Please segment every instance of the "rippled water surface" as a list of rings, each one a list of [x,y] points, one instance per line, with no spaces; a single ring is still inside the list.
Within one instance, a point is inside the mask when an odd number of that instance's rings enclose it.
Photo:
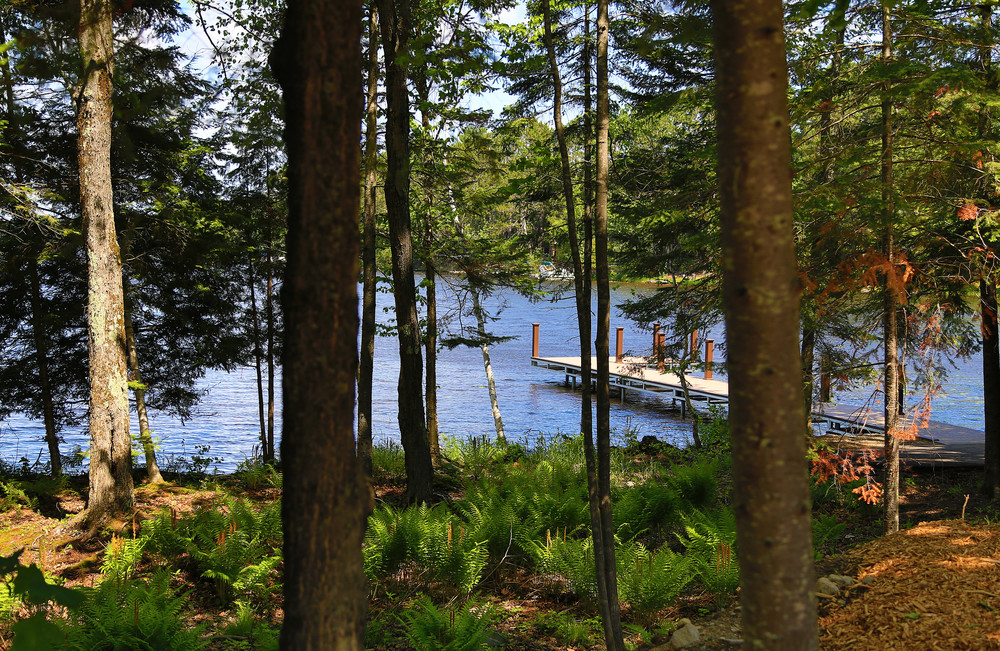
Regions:
[[[531,323],[540,322],[540,354],[544,356],[578,356],[579,350],[575,326],[575,308],[570,294],[561,300],[533,302],[510,291],[484,298],[484,306],[500,317],[490,326],[496,334],[518,338],[493,345],[490,350],[502,415],[509,441],[577,432],[579,421],[579,395],[563,385],[563,374],[530,366]],[[162,442],[161,456],[191,456],[198,446],[210,446],[210,456],[223,459],[216,466],[220,472],[230,471],[251,452],[259,434],[255,372],[250,367],[231,373],[209,372],[199,385],[207,392],[195,417],[186,423],[155,413],[151,415],[151,427]],[[438,366],[440,431],[444,434],[460,437],[495,433],[480,348],[457,348],[440,352]],[[690,427],[666,399],[629,392],[624,403],[614,398],[611,405],[611,426],[620,434],[629,428],[682,446],[690,440]],[[981,366],[978,356],[961,363],[944,384],[946,392],[935,400],[933,419],[983,430]],[[397,342],[392,338],[376,339],[373,430],[377,440],[398,440],[396,421]],[[42,423],[16,417],[0,424],[0,454],[6,459],[45,459]],[[651,333],[639,330],[612,311],[612,354],[615,326],[625,326],[625,349],[639,354],[649,354]],[[460,315],[463,302],[445,282],[439,285],[439,313],[449,317],[453,327],[471,322],[469,317]],[[89,443],[78,427],[64,432],[64,454],[77,445],[86,448]],[[612,303],[617,306],[634,292],[651,291],[641,285],[618,285],[613,290]],[[393,319],[390,294],[378,294],[378,318],[383,324]],[[280,373],[275,431],[280,439]],[[723,339],[721,331],[701,334],[703,338]],[[567,290],[568,284],[550,284],[549,290]],[[858,392],[847,400],[855,402]],[[723,356],[717,349],[716,360]]]

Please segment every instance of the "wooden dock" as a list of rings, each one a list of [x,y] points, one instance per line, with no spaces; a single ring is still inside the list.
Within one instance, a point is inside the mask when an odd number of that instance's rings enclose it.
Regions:
[[[933,421],[920,428],[917,441],[903,443],[902,451],[904,458],[918,465],[954,464],[983,466],[985,433],[977,430]],[[610,357],[609,387],[620,391],[620,396],[624,400],[626,390],[642,391],[668,397],[675,403],[680,402],[682,413],[686,407],[684,389],[679,376],[667,369],[661,371],[645,357]],[[818,403],[812,415],[813,423],[825,427],[827,435],[843,435],[869,442],[875,448],[885,429],[882,411],[834,403]],[[691,401],[706,405],[728,405],[729,385],[725,380],[707,379],[685,375]],[[581,357],[541,357],[535,348],[530,365],[563,373],[567,384],[576,387],[580,381],[581,369]],[[596,370],[597,357],[591,357],[592,373]]]

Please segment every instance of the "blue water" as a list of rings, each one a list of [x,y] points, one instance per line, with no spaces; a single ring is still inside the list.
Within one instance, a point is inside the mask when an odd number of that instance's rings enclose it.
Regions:
[[[518,338],[491,346],[492,363],[508,441],[577,433],[579,418],[579,394],[562,385],[563,374],[530,366],[531,323],[540,322],[540,354],[544,356],[579,356],[575,305],[569,292],[560,300],[533,302],[512,292],[503,292],[484,298],[483,307],[500,317],[489,326],[496,334]],[[185,423],[161,414],[151,414],[151,429],[161,442],[160,458],[191,456],[198,446],[210,446],[209,456],[223,459],[209,468],[228,473],[252,452],[259,433],[255,371],[250,367],[230,373],[210,371],[199,384],[207,392],[193,418]],[[442,349],[438,363],[440,429],[442,434],[460,437],[495,433],[480,348]],[[640,436],[650,434],[680,446],[690,441],[690,423],[683,421],[667,399],[629,392],[624,403],[612,398],[610,423],[618,436],[631,429]],[[962,362],[945,383],[946,392],[934,401],[932,419],[983,430],[982,393],[979,356]],[[376,339],[373,428],[375,440],[398,440],[396,423],[397,341],[391,337]],[[46,460],[42,423],[16,416],[0,424],[0,456],[7,460]],[[448,281],[438,287],[439,316],[453,328],[474,323],[467,313],[468,301]],[[613,354],[615,326],[624,326],[626,353],[649,354],[652,336],[623,319],[613,309],[611,347]],[[62,432],[64,455],[76,446],[86,449],[89,443],[79,427]],[[635,291],[648,292],[648,286],[622,285],[613,288],[612,303],[618,305]],[[391,295],[379,292],[377,316],[382,324],[392,320]],[[701,333],[701,340],[716,339],[716,359],[722,362],[724,353],[717,347],[723,340],[721,327],[710,333]],[[280,371],[276,401],[276,436],[280,439]],[[860,391],[839,398],[854,403],[865,392]],[[551,283],[547,289],[567,291],[568,283]]]

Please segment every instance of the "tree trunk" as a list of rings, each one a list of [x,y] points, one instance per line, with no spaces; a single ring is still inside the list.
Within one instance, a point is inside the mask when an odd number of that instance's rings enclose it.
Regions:
[[[734,486],[733,497],[741,578],[741,614],[746,649],[817,649],[816,609],[814,600],[810,513],[803,431],[805,421],[801,368],[798,356],[799,286],[794,245],[789,125],[782,3],[777,0],[711,1],[716,62],[719,177],[724,308],[727,330]]]
[[[994,500],[1000,498],[1000,336],[998,330],[996,282],[992,279],[982,278],[980,282],[982,325],[983,384],[984,398],[985,440],[984,473],[982,491],[985,496]]]
[[[358,419],[357,452],[361,464],[367,476],[372,475],[372,393],[374,370],[374,354],[376,311],[376,201],[377,170],[378,58],[378,30],[377,13],[373,5],[370,10],[368,44],[369,49],[364,161],[365,179],[363,238],[361,255],[363,280],[360,369],[358,384]]]
[[[361,5],[360,1],[302,0],[288,4],[284,28],[270,60],[285,94],[289,189],[286,275],[283,290],[286,337],[283,355],[283,415],[282,460],[288,470],[283,484],[282,513],[284,524],[284,621],[279,645],[287,651],[357,651],[361,650],[367,597],[361,550],[367,501],[366,480],[354,453],[353,419],[357,362],[359,225],[361,90]]]
[[[428,502],[432,493],[433,468],[425,421],[422,394],[423,366],[421,356],[421,342],[416,306],[409,196],[410,178],[409,155],[409,109],[405,67],[399,57],[408,54],[411,29],[410,0],[377,0],[386,71],[387,116],[386,127],[387,168],[385,191],[388,217],[396,314],[399,339],[400,367],[398,386],[398,419],[407,475],[407,498],[410,503]]]
[[[438,327],[437,323],[436,274],[433,246],[433,224],[432,207],[433,203],[431,170],[433,166],[432,154],[425,149],[423,155],[425,169],[424,180],[424,190],[426,210],[423,222],[423,241],[426,285],[426,303],[425,362],[426,375],[425,388],[426,426],[432,459],[436,462],[440,453],[437,405],[437,385],[436,372]],[[421,112],[425,148],[428,144],[431,124],[429,105],[429,89],[425,70],[421,70],[417,76],[418,98],[422,107]]]
[[[273,462],[275,458],[274,427],[275,417],[275,369],[274,346],[275,331],[273,285],[273,262],[271,250],[272,242],[270,235],[270,228],[268,228],[268,250],[266,256],[267,277],[266,300],[267,350],[266,349],[268,394],[267,407],[267,449],[268,459]]]
[[[608,190],[610,159],[609,134],[608,42],[610,25],[608,13],[608,0],[598,0],[597,35],[597,127],[595,242],[597,289],[597,327],[595,343],[597,363],[596,374],[596,396],[597,410],[596,425],[598,481],[604,566],[603,574],[606,585],[608,618],[604,623],[606,644],[609,651],[624,651],[623,633],[620,616],[615,555],[615,539],[612,518],[610,488],[610,406],[609,385],[610,371],[609,348],[610,316],[610,292],[608,250]]]
[[[259,312],[256,300],[256,277],[254,271],[254,264],[252,259],[249,265],[249,278],[254,345],[254,361],[256,376],[256,383],[258,402],[258,409],[260,432],[260,448],[261,460],[266,463],[274,460],[268,456],[267,434],[266,425],[262,369],[263,363],[263,349],[260,328]]]
[[[486,333],[486,325],[485,314],[482,308],[478,289],[472,289],[473,310],[477,319],[479,334],[483,342],[480,346],[482,353],[493,417],[498,441],[506,443],[505,432],[498,400],[495,381],[491,363],[491,359],[488,345],[485,341]]]
[[[574,285],[581,356],[581,431],[584,437],[584,448],[588,482],[588,497],[595,557],[595,569],[600,616],[606,631],[613,631],[607,580],[606,559],[600,505],[600,487],[597,458],[593,434],[593,409],[591,393],[591,313],[590,242],[589,221],[585,226],[586,235],[585,254],[581,255],[575,211],[575,199],[567,141],[562,120],[562,84],[552,31],[551,9],[549,0],[543,0],[542,6],[545,43],[553,86],[553,117],[560,155],[563,195],[566,209],[568,234],[574,271]],[[585,220],[589,218],[590,198],[589,178],[590,134],[592,127],[590,119],[590,23],[588,10],[585,20],[584,68],[585,82],[585,193],[584,208]]]
[[[88,329],[90,384],[89,426],[91,439],[88,504],[85,519],[91,534],[114,518],[131,515],[134,498],[131,471],[131,449],[126,371],[122,267],[114,220],[110,160],[111,150],[113,47],[111,6],[109,0],[82,0],[78,34],[83,73],[78,96],[78,153],[81,203],[88,263]]]
[[[897,531],[899,526],[898,506],[899,498],[899,462],[900,442],[897,430],[899,410],[898,312],[898,299],[890,278],[886,274],[883,292],[884,387],[884,418],[885,422],[883,487],[883,516],[884,532],[888,534]],[[889,273],[895,273],[895,256],[893,225],[895,214],[893,194],[893,121],[891,99],[887,96],[892,82],[886,81],[883,90],[885,94],[881,106],[881,181],[883,231],[882,249],[888,265]],[[892,58],[892,39],[890,11],[888,5],[882,4],[882,60],[886,65]]]
[[[53,394],[48,374],[49,354],[47,336],[44,321],[43,299],[39,277],[37,256],[32,256],[28,261],[29,280],[30,284],[31,320],[39,387],[46,441],[50,457],[50,472],[53,477],[58,477],[62,471],[58,435],[55,422]]]
[[[158,467],[155,454],[145,401],[145,394],[140,370],[133,326],[130,314],[127,310],[124,319],[127,347],[127,351],[132,380],[137,386],[133,390],[140,433],[140,441],[142,445],[146,462],[148,480],[152,484],[160,484],[165,483]]]

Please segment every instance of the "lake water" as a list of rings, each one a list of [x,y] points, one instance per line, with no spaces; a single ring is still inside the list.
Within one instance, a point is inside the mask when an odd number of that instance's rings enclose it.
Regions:
[[[532,322],[540,323],[540,354],[544,356],[579,356],[575,306],[568,283],[548,283],[546,289],[566,294],[559,300],[533,302],[513,292],[501,292],[483,299],[484,308],[500,317],[488,326],[495,334],[518,338],[495,344],[490,349],[502,416],[509,441],[534,440],[541,435],[577,434],[579,424],[579,394],[563,385],[563,374],[530,366]],[[259,431],[255,371],[249,367],[231,373],[209,372],[199,384],[207,392],[194,417],[185,423],[153,412],[150,426],[162,443],[161,457],[191,456],[198,446],[210,446],[209,456],[223,459],[213,467],[227,473],[254,450]],[[438,407],[441,434],[460,437],[495,433],[480,348],[442,349],[438,362]],[[628,429],[682,446],[690,441],[690,421],[683,421],[670,401],[629,391],[623,404],[612,391],[611,426],[619,438]],[[935,399],[932,419],[983,430],[983,399],[979,356],[960,362],[945,384],[946,393]],[[396,385],[398,374],[398,347],[394,337],[376,338],[373,431],[376,441],[398,440],[396,421]],[[46,458],[42,423],[15,417],[0,423],[0,454],[6,460]],[[449,320],[452,328],[475,324],[473,318],[463,313],[468,303],[445,281],[438,286],[439,317]],[[615,326],[625,327],[624,345],[627,352],[649,354],[652,335],[624,320],[612,309],[611,351],[613,355]],[[614,285],[611,302],[616,306],[636,292],[652,291],[644,285]],[[65,454],[78,445],[85,449],[90,442],[78,427],[63,432]],[[381,324],[393,320],[391,294],[379,292],[377,317]],[[280,437],[280,373],[277,397],[276,436]],[[722,329],[701,335],[701,341],[713,337],[719,344],[723,339]],[[863,392],[856,392],[843,400],[854,403]],[[717,348],[716,359],[723,362],[724,353]],[[132,431],[138,429],[133,417]]]

